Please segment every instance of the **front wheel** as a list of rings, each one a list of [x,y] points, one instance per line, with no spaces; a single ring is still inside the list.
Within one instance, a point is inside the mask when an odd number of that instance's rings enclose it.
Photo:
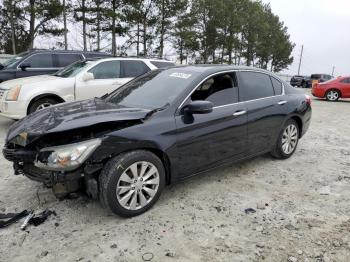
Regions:
[[[34,112],[38,111],[51,106],[59,103],[56,99],[50,98],[41,98],[31,104],[28,110],[28,114],[30,114]]]
[[[162,161],[155,155],[149,151],[140,150],[136,151],[132,151],[118,156],[109,161],[104,168],[100,176],[100,199],[103,205],[109,208],[115,214],[125,217],[130,217],[139,215],[151,208],[158,199],[165,185],[165,170]]]
[[[298,125],[295,120],[291,119],[286,122],[286,123],[280,133],[276,144],[275,147],[271,153],[273,156],[279,159],[286,159],[292,156],[294,153],[297,147],[299,139],[299,135],[300,131]]]
[[[339,91],[335,90],[329,90],[326,94],[326,98],[328,101],[332,101],[333,102],[339,100],[340,96],[340,95]]]

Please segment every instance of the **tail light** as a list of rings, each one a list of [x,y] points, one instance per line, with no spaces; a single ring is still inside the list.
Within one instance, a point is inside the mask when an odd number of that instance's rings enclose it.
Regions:
[[[305,100],[307,104],[311,106],[311,97],[309,95],[305,95],[306,100],[305,98]]]

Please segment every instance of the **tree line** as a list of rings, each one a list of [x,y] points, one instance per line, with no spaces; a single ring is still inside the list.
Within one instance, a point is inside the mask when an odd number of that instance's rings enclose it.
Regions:
[[[294,45],[291,41],[286,27],[278,16],[274,14],[268,4],[264,4],[260,1],[246,0],[4,0],[0,6],[0,51],[15,54],[34,47],[34,40],[41,35],[58,37],[63,40],[55,42],[56,48],[70,49],[71,44],[68,36],[69,26],[73,24],[78,25],[81,29],[83,50],[107,51],[114,55],[127,55],[134,52],[137,56],[156,56],[160,58],[168,57],[167,50],[174,50],[180,63],[225,63],[260,67],[277,72],[287,68],[293,61],[292,52]]]

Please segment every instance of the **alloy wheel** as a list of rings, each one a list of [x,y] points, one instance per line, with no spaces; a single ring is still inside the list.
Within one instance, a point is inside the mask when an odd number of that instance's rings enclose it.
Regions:
[[[127,168],[120,177],[117,184],[116,193],[119,204],[124,208],[130,210],[137,210],[142,208],[149,204],[152,200],[156,194],[158,190],[160,181],[159,178],[159,171],[152,163],[143,161],[134,163]]]
[[[53,104],[49,103],[43,103],[39,105],[35,111],[38,111],[51,106]]]
[[[282,149],[284,153],[288,155],[292,153],[296,147],[298,140],[298,131],[297,127],[293,124],[289,124],[285,129],[282,136]]]
[[[332,90],[328,92],[327,95],[327,99],[331,101],[335,101],[338,100],[339,96],[339,93],[337,91],[333,90]]]

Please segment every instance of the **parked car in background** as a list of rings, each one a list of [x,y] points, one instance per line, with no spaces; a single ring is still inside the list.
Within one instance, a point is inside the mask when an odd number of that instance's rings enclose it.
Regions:
[[[296,75],[292,77],[290,81],[290,85],[292,85],[294,87],[299,87],[303,86],[303,84],[306,80],[306,76]]]
[[[43,75],[17,79],[4,82],[0,84],[0,115],[13,119],[20,119],[33,112],[59,103],[68,102],[102,96],[115,90],[135,77],[146,73],[157,68],[173,66],[175,64],[170,61],[150,59],[124,58],[106,58],[104,59],[88,59],[76,62],[56,73],[52,75]]]
[[[21,53],[11,58],[2,64],[0,64],[0,83],[7,80],[38,75],[48,74],[52,74],[74,62],[88,58],[97,57],[106,57],[110,56],[109,54],[100,52],[91,52],[73,51],[51,50],[34,50],[36,49]]]
[[[85,190],[90,197],[97,198],[116,214],[129,217],[141,214],[150,208],[158,199],[165,185],[180,181],[218,166],[235,162],[270,152],[275,158],[284,159],[291,157],[297,148],[299,140],[307,131],[311,120],[311,102],[310,97],[286,83],[270,72],[249,67],[223,66],[204,66],[198,65],[155,70],[133,80],[104,98],[97,98],[59,105],[36,112],[13,124],[7,135],[3,152],[6,159],[13,162],[14,174],[22,174],[33,180],[41,182],[52,188],[55,195],[60,198],[78,190]]]
[[[346,77],[340,77],[326,82],[320,83],[315,84],[312,89],[312,95],[316,97],[322,98],[326,98],[329,101],[336,101],[340,99],[341,98],[350,98],[350,76]]]
[[[304,82],[303,87],[306,88],[310,88],[316,83],[320,83],[325,82],[333,78],[333,76],[326,74],[312,74],[308,80]]]

